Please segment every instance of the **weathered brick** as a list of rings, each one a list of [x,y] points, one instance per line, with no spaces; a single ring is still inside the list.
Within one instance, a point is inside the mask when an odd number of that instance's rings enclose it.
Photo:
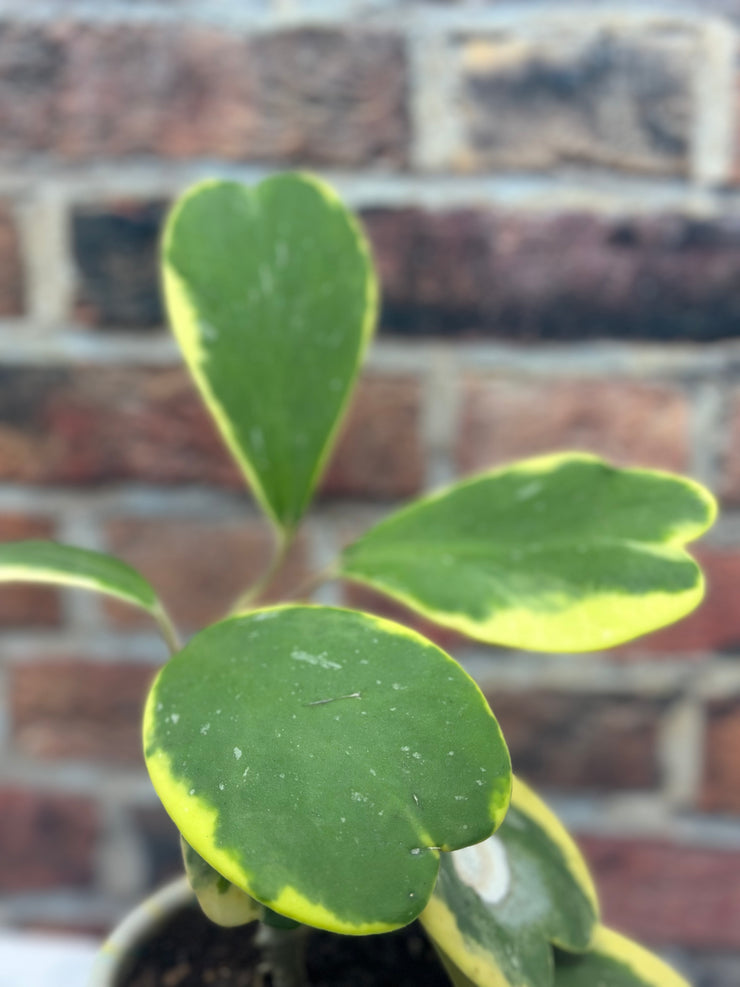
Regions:
[[[0,587],[0,627],[38,626],[45,627],[57,626],[61,620],[61,613],[59,595],[54,589],[22,583],[3,583]],[[54,524],[46,519],[23,515],[8,514],[0,516],[0,543],[26,539],[48,539],[54,536]]]
[[[90,885],[94,877],[94,860],[99,824],[96,808],[90,799],[71,795],[25,790],[19,787],[6,786],[0,789],[0,842],[3,866],[0,870],[0,892],[27,892],[37,890]]]
[[[740,764],[737,755],[740,744],[740,700],[733,698],[713,700],[707,703],[706,712],[707,719],[704,755],[704,773],[701,799],[702,805],[707,811],[740,813]]]
[[[600,165],[622,170],[668,174],[687,174],[693,111],[692,68],[699,56],[696,34],[689,30],[621,26],[591,21],[581,27],[565,26],[562,21],[543,28],[538,38],[501,35],[463,38],[459,46],[460,106],[463,134],[460,146],[453,150],[449,164],[464,170],[506,169],[535,170],[566,164]]]
[[[548,691],[510,692],[495,690],[487,694],[488,701],[501,726],[510,750],[514,771],[534,784],[565,789],[587,789],[599,791],[654,788],[659,781],[657,734],[664,706],[660,701],[624,695],[595,696]]]
[[[737,549],[702,546],[690,549],[703,569],[706,579],[706,596],[697,610],[679,622],[635,641],[623,647],[620,652],[625,655],[640,656],[646,654],[673,656],[688,654],[708,656],[712,651],[735,653],[740,649],[740,614],[737,602],[737,586],[740,579],[740,553]]]
[[[541,212],[481,209],[426,210],[377,208],[362,213],[382,275],[384,303],[382,325],[388,331],[409,334],[452,334],[529,340],[599,338],[674,340],[709,340],[736,336],[740,304],[740,219],[732,212],[714,220],[680,214],[601,216],[593,213],[562,211]]]
[[[87,485],[136,480],[159,484],[198,483],[241,489],[245,483],[217,434],[184,370],[179,368],[75,367],[34,368],[6,366],[0,370],[0,480],[44,484]],[[418,431],[420,387],[413,379],[371,375],[361,383],[323,487],[328,495],[401,496],[418,491],[424,471]]]
[[[64,20],[54,25],[7,26],[2,37],[3,56],[0,62],[0,121],[8,135],[4,153],[43,151],[74,159],[149,154],[172,158],[198,156],[250,160],[279,160],[351,166],[368,163],[404,164],[408,139],[404,50],[399,37],[383,31],[322,29],[286,31],[250,39],[214,27],[182,24],[86,24]]]
[[[721,948],[739,948],[740,939],[740,852],[697,848],[656,840],[589,836],[579,836],[578,841],[594,870],[602,902],[605,922],[655,946],[678,944],[686,947]]]
[[[424,478],[424,459],[420,436],[421,384],[414,377],[368,375],[360,381],[340,437],[321,486],[324,495],[362,495],[375,498],[410,496],[420,491]]]
[[[18,231],[15,219],[8,203],[0,201],[0,316],[15,316],[23,313],[24,305],[24,275]],[[2,46],[2,30],[0,26],[0,49]],[[0,130],[2,130],[2,115],[0,111]]]
[[[685,471],[688,464],[688,408],[685,396],[677,389],[662,385],[613,379],[576,378],[550,379],[520,376],[481,376],[470,374],[465,379],[456,451],[458,466],[465,471],[480,469],[519,458],[558,450],[573,449],[593,452],[622,465],[638,465]]]
[[[261,574],[270,559],[274,543],[269,527],[261,522],[244,521],[133,519],[113,520],[106,529],[111,550],[131,564],[150,580],[178,625],[191,630],[200,628],[223,616],[240,593]],[[283,569],[264,600],[276,600],[295,587],[307,574],[306,543],[299,535]],[[149,622],[143,612],[106,600],[106,610],[115,625],[121,627],[140,627]]]
[[[72,216],[72,245],[78,277],[77,314],[81,321],[100,327],[148,328],[160,326],[164,322],[158,278],[158,240],[166,206],[164,201],[132,201],[76,208]]]
[[[150,665],[123,663],[98,663],[75,658],[31,660],[10,668],[10,700],[13,744],[20,752],[31,757],[45,759],[80,759],[110,763],[140,763],[142,759],[140,732],[141,716],[147,689],[157,669]]]

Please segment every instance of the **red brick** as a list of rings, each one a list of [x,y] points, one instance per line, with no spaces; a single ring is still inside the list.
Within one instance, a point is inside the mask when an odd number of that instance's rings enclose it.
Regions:
[[[77,367],[73,368],[4,367],[0,374],[0,479],[32,483],[91,484],[135,479],[153,483],[208,482],[234,487],[241,487],[241,480],[184,370],[177,369]]]
[[[2,850],[2,866],[0,870],[0,892],[23,892],[90,885],[94,877],[95,853],[99,824],[96,808],[89,799],[72,795],[38,792],[7,786],[0,789],[0,846]]]
[[[573,790],[578,789],[609,791],[617,789],[652,789],[659,781],[657,734],[664,705],[658,701],[623,695],[598,696],[535,690],[527,692],[509,692],[497,690],[487,694],[488,701],[501,726],[510,750],[514,771],[534,784]]]
[[[22,583],[2,583],[0,587],[0,627],[47,627],[58,626],[61,621],[61,613],[59,595],[57,591],[49,588]],[[26,539],[48,539],[54,536],[54,525],[47,520],[23,515],[0,515],[0,543]]]
[[[23,313],[24,305],[24,273],[17,227],[9,205],[0,201],[0,316],[15,316]],[[2,43],[2,32],[0,28],[0,46]]]
[[[724,442],[724,453],[722,463],[722,477],[720,481],[720,494],[724,502],[729,506],[740,506],[740,390],[736,390],[733,394],[731,400],[729,421],[725,429]]]
[[[465,380],[457,447],[459,468],[467,472],[525,457],[558,450],[574,449],[593,452],[622,465],[638,465],[682,471],[688,466],[688,407],[683,393],[670,387],[609,379],[543,379],[531,377],[482,377],[470,375]]]
[[[110,763],[141,763],[141,717],[146,693],[156,671],[152,665],[99,663],[72,658],[33,660],[10,669],[10,699],[13,743],[20,752],[34,758],[55,760],[80,759]]]
[[[133,480],[159,484],[198,483],[241,489],[246,484],[227,452],[185,371],[179,368],[112,368],[96,367],[50,368],[6,367],[0,370],[0,480],[44,484],[87,485]],[[418,430],[420,387],[416,379],[374,375],[360,382],[357,397],[339,442],[322,489],[329,495],[403,496],[416,492],[422,483],[423,461]]]
[[[525,340],[601,338],[669,340],[707,340],[736,337],[740,297],[740,229],[734,215],[707,221],[679,213],[606,217],[586,212],[559,211],[543,212],[486,209],[427,210],[376,208],[363,213],[383,280],[383,328],[406,335],[433,334]]]
[[[737,587],[740,579],[740,550],[731,548],[716,548],[703,545],[691,550],[705,573],[707,589],[705,599],[693,613],[679,622],[629,644],[620,649],[620,653],[629,656],[638,656],[651,653],[667,656],[700,653],[708,654],[713,651],[734,652],[740,649],[740,609],[738,605]]]
[[[1,38],[3,53],[0,63],[0,121],[7,136],[4,152],[46,151],[71,159],[133,155],[154,155],[171,158],[204,157],[240,160],[289,161],[350,166],[373,162],[396,165],[405,163],[408,137],[404,48],[393,33],[359,30],[348,33],[330,29],[290,31],[249,39],[214,27],[177,24],[82,24],[65,20],[53,26],[29,25],[6,27]]]
[[[326,495],[362,495],[373,498],[410,496],[420,491],[424,476],[424,462],[420,436],[421,385],[416,378],[404,376],[367,376],[361,380],[347,419],[322,484],[322,492]]]
[[[198,629],[225,615],[237,596],[260,575],[270,559],[273,548],[273,537],[266,523],[255,521],[226,521],[121,519],[108,524],[107,535],[111,550],[143,573],[151,582],[169,610],[176,624],[187,629]],[[277,600],[297,586],[307,574],[305,541],[299,536],[283,569],[264,600]],[[135,609],[107,600],[105,609],[114,625],[120,627],[136,627],[148,625],[146,615]]]
[[[578,841],[594,870],[602,902],[605,922],[655,946],[675,944],[687,947],[736,948],[740,946],[740,852],[694,848],[658,840],[581,836]]]
[[[704,755],[704,773],[701,800],[704,809],[715,812],[740,813],[740,760],[737,753],[740,748],[740,698],[714,700],[707,703],[706,712],[707,719]]]

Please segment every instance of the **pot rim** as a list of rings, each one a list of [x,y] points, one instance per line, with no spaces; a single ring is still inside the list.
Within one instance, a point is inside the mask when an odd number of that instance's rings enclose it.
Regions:
[[[196,900],[186,876],[182,875],[169,883],[144,900],[119,923],[102,945],[96,957],[86,987],[115,987],[123,963],[133,948],[146,937],[172,913]]]

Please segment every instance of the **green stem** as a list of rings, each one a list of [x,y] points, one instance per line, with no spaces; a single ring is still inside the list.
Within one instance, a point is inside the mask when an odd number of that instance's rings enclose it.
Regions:
[[[339,577],[338,564],[336,559],[328,565],[307,576],[286,594],[286,599],[301,601],[305,601],[320,587],[326,583],[334,580]]]
[[[154,618],[171,655],[179,651],[181,647],[178,633],[173,622],[164,607],[160,604],[153,613]]]
[[[247,609],[253,602],[257,601],[270,584],[281,567],[292,544],[294,536],[294,531],[285,531],[280,534],[278,543],[270,561],[262,573],[234,602],[229,611],[229,616],[235,616]]]
[[[273,987],[307,987],[308,983],[305,962],[305,953],[308,930],[304,925],[289,929],[276,927],[261,920],[255,939],[263,958],[263,966],[270,974]]]

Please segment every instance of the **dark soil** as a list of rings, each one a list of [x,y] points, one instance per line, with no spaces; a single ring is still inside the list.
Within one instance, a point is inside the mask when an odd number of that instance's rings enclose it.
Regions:
[[[186,909],[169,919],[152,940],[144,946],[116,987],[263,987],[270,987],[270,979],[257,972],[260,958],[253,941],[257,923],[227,930],[212,923],[195,906]],[[318,931],[312,932],[308,940],[307,962],[311,987],[449,987],[449,982],[421,928],[416,924],[396,932],[379,936],[361,937],[340,936]]]

